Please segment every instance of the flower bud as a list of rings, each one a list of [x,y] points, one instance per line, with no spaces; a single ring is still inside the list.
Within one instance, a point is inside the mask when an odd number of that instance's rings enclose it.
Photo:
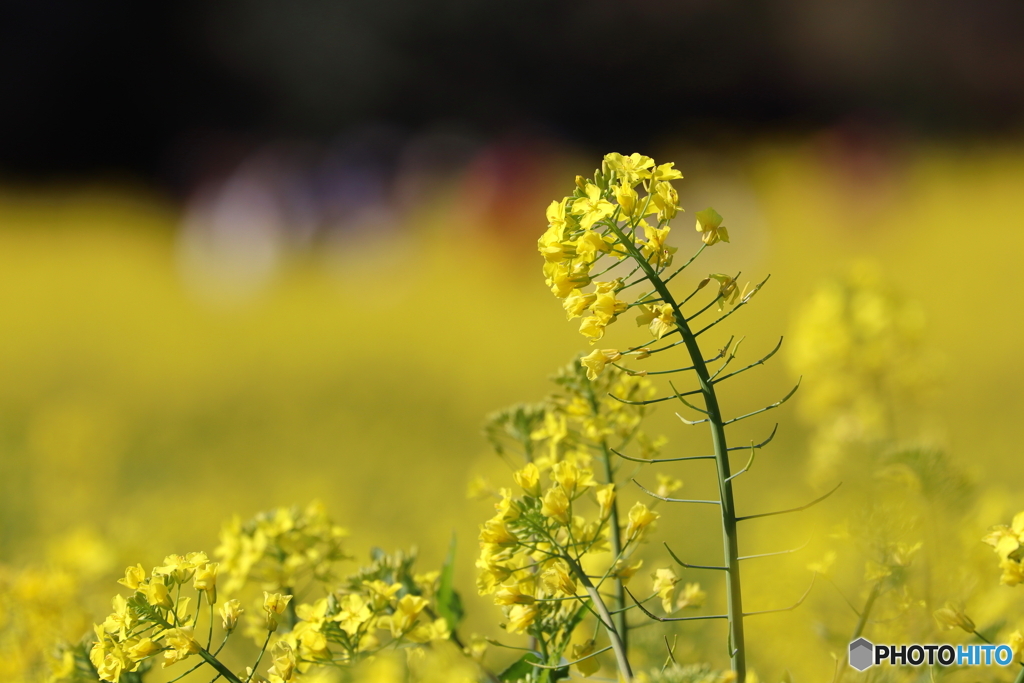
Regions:
[[[521,486],[528,495],[536,497],[540,495],[540,475],[539,470],[533,462],[527,464],[524,468],[515,472],[513,477],[517,484]]]
[[[239,616],[244,612],[239,600],[235,599],[231,599],[222,604],[220,608],[220,614],[222,618],[222,626],[225,631],[230,632],[236,628]]]
[[[276,616],[283,615],[292,597],[291,595],[285,596],[279,593],[270,593],[264,590],[264,610],[266,614],[266,623],[268,631],[272,632],[277,630],[278,622]]]
[[[211,605],[217,603],[217,595],[216,582],[219,565],[216,561],[197,567],[195,573],[193,580],[193,587],[198,591],[204,591]]]

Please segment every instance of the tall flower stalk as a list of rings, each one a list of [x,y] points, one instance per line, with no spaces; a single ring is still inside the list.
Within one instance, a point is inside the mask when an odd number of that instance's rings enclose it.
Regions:
[[[715,386],[767,361],[780,347],[745,367],[723,374],[735,358],[739,343],[730,339],[722,350],[706,358],[698,339],[746,304],[767,280],[741,291],[736,277],[717,272],[699,280],[691,292],[679,299],[668,285],[708,247],[731,239],[720,215],[712,208],[696,213],[696,227],[702,242],[694,255],[676,270],[671,269],[676,248],[667,244],[671,221],[681,209],[672,181],[683,178],[671,163],[657,166],[651,158],[640,155],[609,154],[590,180],[577,176],[575,193],[547,207],[548,229],[538,241],[547,285],[562,302],[568,318],[582,317],[580,331],[594,345],[604,337],[607,327],[632,308],[637,310],[636,324],[647,327],[654,340],[625,349],[597,349],[580,361],[594,381],[611,365],[632,375],[646,376],[691,373],[697,387],[680,392],[670,381],[671,394],[638,400],[611,394],[626,405],[644,406],[675,400],[702,417],[692,421],[679,417],[685,424],[709,424],[713,454],[650,459],[613,452],[628,460],[651,463],[707,459],[715,461],[719,494],[717,500],[686,500],[646,491],[659,500],[672,503],[717,505],[720,511],[723,537],[723,563],[719,566],[687,564],[669,550],[673,558],[683,567],[724,572],[727,601],[727,614],[679,617],[657,616],[637,601],[637,606],[649,616],[664,621],[719,619],[728,620],[728,652],[738,681],[743,682],[747,670],[744,617],[795,608],[803,599],[787,608],[744,612],[738,526],[746,520],[802,510],[826,498],[832,491],[802,507],[744,516],[737,511],[732,480],[749,470],[757,450],[771,441],[740,447],[728,446],[727,426],[779,406],[794,394],[796,387],[780,401],[748,414],[726,419]],[[625,360],[641,361],[681,346],[690,360],[685,367],[651,370],[625,368]],[[688,314],[685,308],[698,293],[714,281],[718,291],[710,301]],[[740,450],[751,453],[747,465],[735,472],[729,453]],[[710,323],[700,324],[697,319],[717,304],[718,314]],[[629,302],[619,295],[638,286],[642,292]],[[709,366],[716,361],[722,361],[714,371]]]

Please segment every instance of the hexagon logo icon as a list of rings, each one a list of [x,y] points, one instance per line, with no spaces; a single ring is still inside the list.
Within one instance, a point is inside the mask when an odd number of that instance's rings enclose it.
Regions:
[[[849,644],[849,662],[852,667],[859,671],[863,671],[873,665],[873,644],[864,638],[859,638]]]

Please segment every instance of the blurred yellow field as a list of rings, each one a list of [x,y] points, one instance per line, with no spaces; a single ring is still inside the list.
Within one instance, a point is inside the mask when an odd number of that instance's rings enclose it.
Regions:
[[[417,546],[423,568],[441,566],[453,532],[459,541],[455,577],[469,614],[465,631],[498,636],[499,610],[476,594],[474,560],[479,524],[492,515],[490,503],[467,499],[466,487],[477,474],[511,487],[510,473],[480,435],[485,415],[513,403],[538,401],[552,389],[546,378],[588,346],[545,289],[535,246],[547,202],[573,189],[559,186],[534,199],[536,223],[503,235],[476,224],[448,191],[385,235],[286,254],[271,279],[245,297],[221,299],[199,292],[182,265],[177,211],[164,200],[118,187],[0,191],[0,557],[10,573],[25,567],[61,566],[90,586],[85,607],[101,621],[125,565],[155,566],[166,554],[215,549],[223,521],[318,499],[351,535],[345,545],[362,561],[374,545],[389,551]],[[753,609],[780,607],[798,598],[810,580],[806,566],[837,554],[832,579],[858,605],[866,593],[864,557],[836,529],[887,495],[914,521],[895,535],[923,545],[917,561],[928,567],[927,593],[906,597],[905,611],[922,638],[933,611],[948,601],[965,601],[978,627],[1001,641],[1021,623],[1019,589],[998,585],[998,564],[980,537],[1024,507],[1021,409],[1024,283],[1015,275],[1024,247],[1024,150],[921,146],[867,168],[806,143],[752,148],[723,165],[685,152],[675,157],[687,180],[677,182],[684,213],[671,237],[687,257],[700,243],[691,227],[694,212],[712,204],[725,218],[733,238],[696,265],[707,272],[742,270],[741,282],[772,277],[753,305],[731,318],[705,345],[718,350],[732,334],[746,336],[741,360],[753,361],[801,328],[801,316],[825,282],[845,277],[876,286],[918,321],[913,341],[876,362],[888,374],[920,364],[906,395],[874,387],[899,415],[890,438],[942,456],[943,484],[971,491],[937,509],[924,482],[898,468],[881,471],[871,457],[814,468],[826,413],[809,403],[830,377],[787,344],[774,360],[723,388],[726,412],[739,415],[782,397],[802,374],[802,390],[785,407],[738,427],[734,443],[760,440],[779,422],[779,435],[738,487],[743,510],[798,506],[844,480],[840,492],[813,511],[781,521],[755,521],[742,542],[750,555],[809,544],[800,553],[753,561],[745,576]],[[834,586],[821,579],[801,610],[749,620],[750,664],[763,681],[828,681],[857,618]],[[714,514],[664,508],[636,581],[647,592],[655,568],[664,565],[663,539],[698,561],[715,561],[722,541]],[[723,627],[699,622],[680,627],[679,659],[727,667]],[[657,411],[646,431],[667,436],[672,454],[701,453],[709,447],[706,432],[679,424],[668,408]],[[716,482],[702,463],[665,468],[685,482],[687,496],[714,495]],[[662,626],[638,629],[639,659],[660,666]],[[725,603],[714,577],[687,571],[685,580],[702,582],[712,611]],[[601,343],[625,348],[637,330],[626,318]],[[12,665],[4,680],[31,680]],[[596,162],[586,159],[575,172],[588,173]]]

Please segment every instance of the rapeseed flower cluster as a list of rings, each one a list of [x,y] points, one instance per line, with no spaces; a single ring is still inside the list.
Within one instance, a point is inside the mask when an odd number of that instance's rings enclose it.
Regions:
[[[233,582],[224,586],[251,605],[246,633],[258,643],[270,648],[273,663],[268,680],[275,683],[328,666],[350,665],[387,649],[410,647],[449,640],[452,626],[441,614],[437,602],[441,572],[414,573],[415,555],[399,552],[390,555],[375,549],[370,564],[344,576],[340,563],[352,559],[342,546],[348,532],[331,520],[322,504],[316,501],[305,508],[282,508],[259,514],[244,523],[236,517],[223,528],[217,553]],[[292,595],[308,596],[303,602],[292,600]]]
[[[128,568],[119,583],[134,593],[114,596],[112,613],[95,628],[87,665],[98,680],[115,683],[140,679],[158,661],[163,668],[198,656],[194,669],[207,664],[230,683],[315,681],[326,667],[346,666],[373,657],[384,650],[415,649],[433,643],[447,642],[453,637],[452,628],[460,614],[453,614],[450,624],[440,607],[441,571],[414,573],[415,554],[374,552],[371,563],[343,577],[337,564],[347,557],[339,543],[346,533],[328,517],[322,505],[315,503],[305,508],[282,508],[258,515],[244,524],[237,518],[225,525],[217,553],[223,562],[212,562],[204,552],[169,556],[149,573],[139,564]],[[259,658],[242,672],[232,673],[217,656],[231,637],[247,620],[245,631],[261,646]],[[216,623],[224,636],[216,648],[212,647]],[[445,600],[458,602],[447,585]],[[270,660],[265,672],[259,671],[264,658]]]
[[[877,268],[861,263],[842,278],[833,279],[814,290],[794,320],[788,339],[788,361],[796,374],[814,378],[804,389],[798,405],[799,414],[812,426],[810,479],[830,478],[840,473],[848,481],[844,466],[862,460],[865,450],[885,450],[898,432],[907,433],[914,406],[921,403],[931,379],[934,362],[921,344],[924,338],[924,316],[919,306],[888,288]]]
[[[682,210],[673,182],[684,177],[671,163],[657,165],[652,158],[635,153],[627,156],[613,152],[605,156],[601,168],[595,171],[593,180],[577,176],[575,193],[551,204],[547,210],[548,227],[538,241],[538,248],[545,261],[543,268],[546,283],[556,297],[561,298],[568,319],[582,317],[580,332],[595,343],[603,337],[606,327],[631,307],[638,307],[637,326],[646,326],[656,340],[678,329],[673,306],[654,291],[639,295],[632,304],[617,297],[619,293],[645,280],[651,285],[672,265],[677,248],[668,244],[670,222]],[[731,241],[722,217],[711,207],[696,213],[696,228],[703,244],[697,254],[672,275],[662,280],[666,284],[708,246]],[[734,277],[719,273],[710,275],[697,285],[698,291],[715,279],[719,284],[718,307],[748,299],[756,290],[740,292]],[[613,349],[596,351],[584,360],[593,379],[605,365],[627,354],[647,358],[650,350],[642,346],[622,353]],[[626,276],[599,280],[627,260],[635,264]],[[593,291],[583,290],[592,285]]]
[[[576,411],[594,423],[605,419],[599,404],[607,399],[609,415],[623,415],[624,405],[631,410],[620,433],[583,426],[583,436],[596,450],[595,464],[606,466],[594,500],[602,514],[606,504],[597,494],[612,496],[616,489],[611,457],[645,463],[662,444],[633,434],[647,405],[677,398],[686,406],[703,412],[719,431],[724,429],[713,387],[714,380],[735,355],[731,340],[713,360],[728,357],[712,377],[695,338],[728,316],[732,311],[694,332],[688,325],[716,303],[720,312],[746,303],[760,287],[740,289],[736,275],[713,273],[699,281],[688,298],[677,300],[667,286],[709,246],[731,240],[722,216],[711,208],[697,213],[695,227],[702,241],[695,255],[669,274],[678,248],[669,244],[670,223],[682,210],[673,182],[683,177],[672,163],[658,165],[649,156],[613,154],[606,155],[591,179],[577,177],[574,194],[551,203],[547,211],[548,227],[538,242],[546,285],[562,301],[567,319],[582,318],[579,331],[595,345],[619,316],[634,308],[636,326],[645,327],[652,340],[626,349],[600,348],[579,359],[589,385],[576,388],[581,405],[589,402],[589,410]],[[563,555],[570,551],[592,552],[602,546],[578,542],[588,529],[596,527],[608,535],[612,559],[604,574],[596,573],[601,582],[611,577],[619,591],[611,605],[619,612],[641,606],[626,604],[624,584],[640,565],[629,561],[630,553],[659,516],[651,507],[639,501],[621,518],[613,504],[607,524],[602,516],[574,524],[576,498],[565,493],[557,468],[577,455],[559,442],[554,448],[565,455],[551,470],[551,489],[525,490],[525,499],[507,494],[485,532],[500,525],[518,540],[505,547],[486,541],[482,534],[481,590],[509,581],[520,583],[516,565],[494,573],[495,557],[516,558],[516,547],[534,548],[521,566],[545,562],[543,554],[555,546]],[[698,584],[687,585],[677,602],[675,573],[661,568],[654,575],[654,592],[648,600],[659,596],[665,613],[702,604],[705,596]],[[629,357],[639,361],[683,344],[691,360],[687,367],[654,371],[626,369],[623,364]],[[646,375],[696,371],[701,388],[680,394],[671,383],[674,396],[656,398]],[[614,627],[603,619],[621,676],[629,681],[633,676],[625,655],[627,622],[618,618]],[[564,438],[563,413],[574,413],[572,399],[562,411],[542,410],[544,425],[529,435]],[[719,287],[711,302],[687,318],[681,307],[714,281]],[[735,524],[730,483],[721,480],[725,529],[730,530]],[[729,476],[724,437],[720,433],[715,439],[720,478]],[[667,496],[679,486],[662,480],[657,493],[643,489],[658,501],[681,502]],[[693,406],[683,397],[703,392],[706,409]],[[538,456],[526,465],[539,469],[557,458]],[[631,441],[639,445],[640,457],[623,455],[623,448]],[[623,292],[637,285],[643,287],[630,299],[623,298]],[[621,383],[642,379],[630,392]],[[729,561],[729,572],[738,574],[734,559]],[[518,606],[508,609],[518,614],[528,611]],[[741,653],[744,645],[737,639],[734,649]],[[737,664],[742,679],[743,653]],[[613,368],[610,383],[601,380]],[[522,469],[515,474],[519,480],[526,476]],[[739,604],[738,596],[731,597],[730,604]],[[562,526],[572,532],[559,536]],[[731,629],[736,615],[729,614]]]
[[[528,634],[537,639],[546,655],[567,650],[575,628],[587,614],[586,604],[606,582],[617,576],[626,583],[640,565],[629,561],[630,554],[654,524],[659,515],[638,502],[630,511],[628,527],[623,531],[623,545],[617,556],[599,566],[593,556],[610,551],[611,511],[617,494],[615,483],[597,484],[592,471],[566,459],[541,468],[531,461],[513,474],[518,490],[502,488],[495,515],[481,526],[478,584],[479,593],[493,595],[495,604],[501,606],[506,618],[505,630],[513,634]],[[592,653],[577,647],[575,660]],[[580,670],[592,674],[597,668],[586,666]]]
[[[641,267],[637,266],[625,277],[599,279],[628,257],[642,258],[655,272],[660,273],[671,266],[677,248],[667,243],[671,228],[669,223],[681,210],[677,192],[672,182],[683,177],[672,163],[658,165],[649,157],[634,153],[628,156],[614,153],[605,156],[601,169],[595,171],[593,179],[577,178],[574,194],[551,203],[547,210],[548,227],[537,243],[545,262],[543,269],[546,284],[555,296],[562,299],[567,319],[582,318],[579,330],[594,345],[604,336],[606,328],[633,306],[639,306],[637,325],[647,326],[655,339],[660,339],[677,327],[671,305],[657,303],[653,294],[642,295],[632,304],[620,298],[618,294],[637,282],[627,282]],[[710,208],[697,214],[696,228],[705,246],[730,239],[720,215]],[[645,356],[642,348],[623,352],[607,349],[594,352],[584,360],[593,379],[606,365],[627,354]],[[720,301],[734,303],[738,293],[734,282],[723,283]],[[603,258],[609,262],[595,272]]]
[[[113,599],[113,611],[104,621],[94,627],[96,639],[89,653],[89,658],[100,680],[117,683],[123,674],[146,669],[158,660],[166,667],[201,653],[208,655],[213,631],[212,611],[217,599],[218,562],[210,562],[206,553],[194,552],[186,555],[171,555],[165,558],[164,564],[147,573],[140,564],[126,569],[124,577],[117,582],[134,592],[127,598],[117,594]],[[197,639],[196,629],[204,597],[210,609],[209,635],[204,646]],[[193,609],[191,597],[182,595],[182,590],[191,587],[198,595]],[[222,614],[232,609],[229,602],[221,606]]]
[[[377,551],[371,563],[338,582],[325,597],[294,606],[295,621],[287,631],[278,637],[276,645],[296,654],[299,671],[305,672],[313,665],[345,665],[364,659],[382,651],[450,640],[452,634],[451,627],[446,619],[440,615],[436,599],[440,573],[436,571],[421,574],[412,572],[415,556],[400,552],[390,555]]]
[[[337,579],[336,571],[339,563],[350,558],[342,545],[349,532],[331,521],[323,504],[316,500],[303,509],[284,507],[262,513],[244,523],[236,516],[221,530],[220,543],[215,552],[220,561],[224,593],[234,596],[244,585],[252,583],[271,589],[297,590],[309,583],[329,584]]]
[[[649,439],[640,428],[646,408],[614,400],[609,393],[639,399],[650,397],[653,390],[648,379],[614,367],[591,381],[589,367],[571,363],[552,378],[559,389],[540,404],[515,407],[493,415],[486,430],[496,449],[514,469],[512,476],[515,486],[498,489],[495,515],[481,526],[477,586],[481,595],[494,595],[495,604],[502,608],[508,633],[527,634],[536,639],[541,657],[555,663],[564,652],[585,676],[598,670],[594,637],[572,643],[573,632],[584,621],[595,591],[628,583],[643,563],[631,557],[655,524],[660,514],[643,503],[634,503],[623,516],[619,514],[619,483],[614,480],[618,462],[612,452],[634,443],[650,458],[665,444],[663,439]],[[679,483],[667,477],[663,485],[674,489]],[[624,602],[613,602],[618,610],[625,607]]]
[[[1010,526],[998,525],[982,540],[992,546],[999,559],[999,567],[1002,571],[1000,582],[1005,585],[1014,586],[1024,582],[1024,511],[1015,515]]]
[[[798,406],[812,428],[810,480],[839,476],[856,503],[844,508],[839,504],[823,509],[811,527],[830,530],[819,542],[827,547],[822,558],[807,566],[825,577],[843,593],[826,602],[814,601],[811,610],[830,609],[817,620],[835,626],[821,633],[826,646],[841,657],[848,643],[863,635],[874,642],[984,642],[1008,642],[1017,654],[1024,640],[1006,617],[1017,609],[1009,596],[976,580],[987,561],[973,550],[979,533],[964,521],[989,517],[991,501],[978,497],[967,474],[951,456],[912,432],[916,407],[921,407],[931,371],[928,351],[922,345],[925,324],[918,307],[886,286],[877,270],[861,265],[845,277],[832,280],[813,292],[794,322],[790,360],[796,371],[813,378]],[[1004,583],[1014,584],[1020,553],[1016,554],[1024,521],[1023,514],[1009,526],[997,526],[984,539],[997,553]],[[894,681],[914,681],[920,673],[908,668],[891,668],[886,677]],[[959,681],[958,672],[946,671],[943,676]]]

